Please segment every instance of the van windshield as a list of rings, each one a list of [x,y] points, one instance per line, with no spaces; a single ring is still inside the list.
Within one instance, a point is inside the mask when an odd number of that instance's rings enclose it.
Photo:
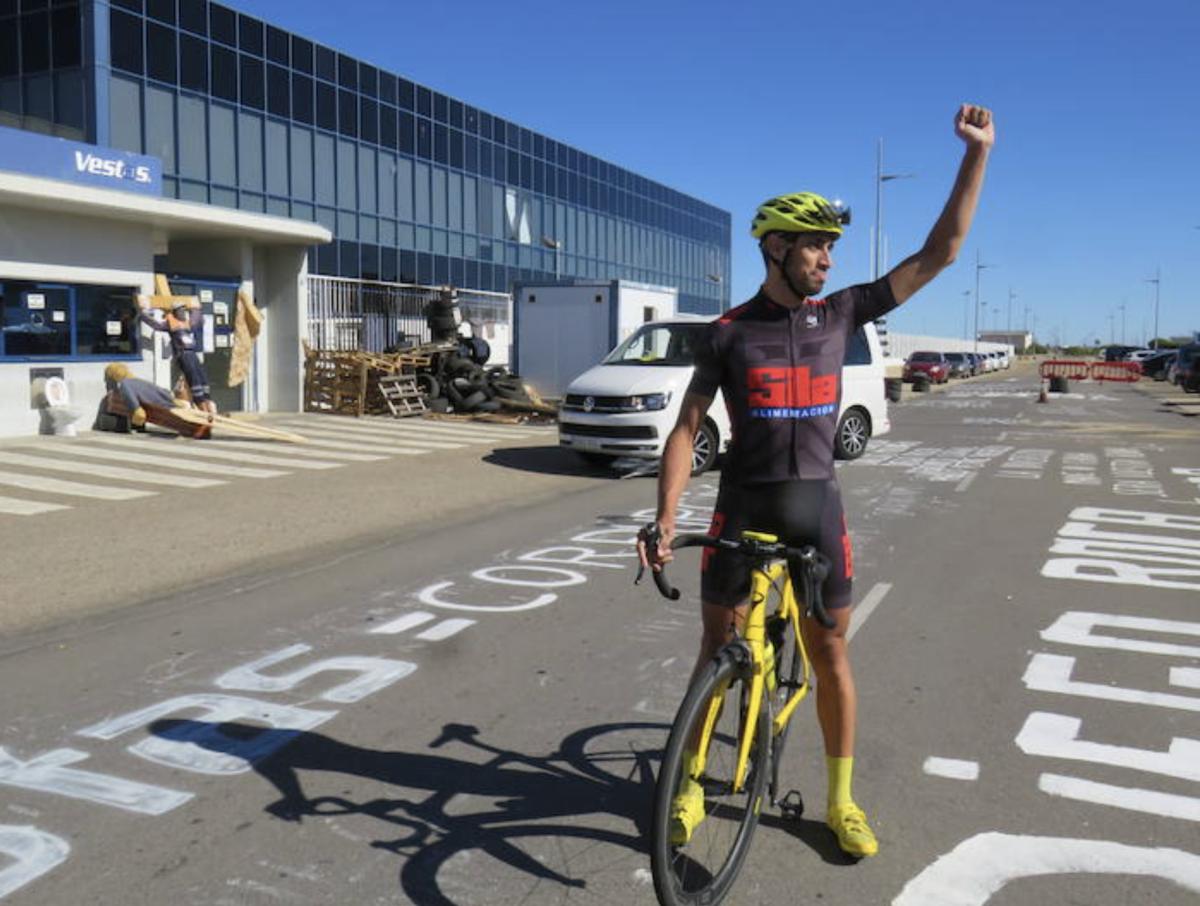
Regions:
[[[620,344],[603,360],[602,364],[615,365],[691,366],[694,362],[695,351],[708,325],[704,323],[689,324],[648,324],[641,327]]]

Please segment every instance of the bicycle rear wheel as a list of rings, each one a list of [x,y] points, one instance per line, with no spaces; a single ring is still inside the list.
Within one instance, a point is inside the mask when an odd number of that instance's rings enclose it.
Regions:
[[[723,650],[696,678],[681,705],[673,725],[657,783],[652,828],[651,860],[653,877],[659,900],[665,906],[716,906],[731,887],[748,852],[760,811],[763,792],[768,776],[770,721],[765,702],[755,715],[746,715],[752,669],[743,650],[732,646]],[[718,709],[700,781],[704,791],[705,819],[694,830],[688,843],[678,846],[671,843],[672,805],[682,786],[686,750],[692,745],[709,715],[711,706]],[[739,737],[747,719],[755,723],[745,784],[739,792],[732,790]]]

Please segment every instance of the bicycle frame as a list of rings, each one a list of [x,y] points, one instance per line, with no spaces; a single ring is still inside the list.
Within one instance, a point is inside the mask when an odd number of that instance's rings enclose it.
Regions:
[[[766,604],[773,584],[782,581],[780,605],[773,615],[784,619],[791,625],[803,669],[803,680],[788,696],[772,719],[771,737],[779,735],[787,725],[799,704],[809,694],[811,668],[800,627],[802,611],[796,600],[786,561],[776,560],[765,565],[755,565],[751,574],[750,606],[743,632],[743,638],[729,644],[744,645],[750,656],[753,669],[749,694],[740,731],[737,762],[733,780],[733,792],[740,792],[745,784],[757,715],[761,707],[766,681]],[[703,770],[713,729],[724,704],[724,692],[711,699],[698,747],[699,770]],[[773,541],[775,536],[755,535],[761,539]],[[782,656],[782,652],[775,652],[777,658]]]

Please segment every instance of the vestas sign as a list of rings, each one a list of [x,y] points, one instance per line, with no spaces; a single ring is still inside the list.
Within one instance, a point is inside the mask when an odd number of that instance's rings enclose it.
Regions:
[[[55,138],[0,126],[0,169],[87,185],[160,196],[162,191],[162,166],[158,158]]]

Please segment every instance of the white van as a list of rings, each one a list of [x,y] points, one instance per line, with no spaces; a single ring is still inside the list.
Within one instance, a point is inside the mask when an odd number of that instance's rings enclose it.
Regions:
[[[680,315],[673,318],[645,323],[601,361],[569,384],[559,415],[560,445],[573,450],[592,464],[609,464],[620,457],[660,458],[667,437],[675,425],[684,395],[692,377],[694,351],[711,317]],[[840,459],[854,460],[865,453],[870,437],[890,431],[885,391],[883,357],[875,326],[869,323],[851,338],[843,368],[842,398],[835,441],[835,455]],[[708,470],[728,447],[731,432],[726,408],[719,390],[693,446],[693,475]]]

